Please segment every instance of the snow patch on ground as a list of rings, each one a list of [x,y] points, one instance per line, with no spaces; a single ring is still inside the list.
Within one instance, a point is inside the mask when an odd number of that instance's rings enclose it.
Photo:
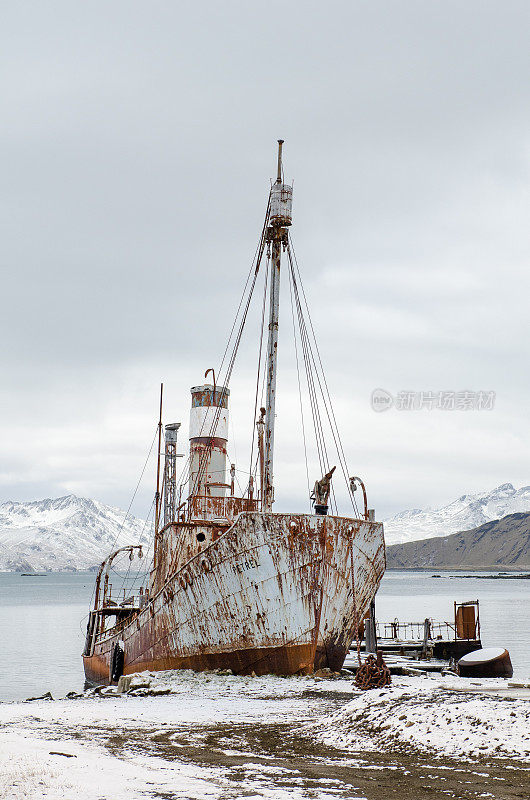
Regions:
[[[320,677],[309,676],[282,678],[270,675],[256,677],[232,675],[229,670],[216,670],[197,672],[190,670],[167,670],[151,672],[146,671],[126,676],[125,689],[129,697],[156,696],[168,694],[190,694],[190,690],[199,690],[205,693],[205,700],[211,693],[212,699],[221,699],[218,695],[220,689],[227,694],[235,692],[249,704],[253,697],[262,703],[264,699],[279,700],[299,697],[302,691],[309,686],[320,691],[330,691],[353,692],[352,683],[350,678],[326,676]],[[117,692],[116,686],[102,691]]]
[[[394,678],[390,688],[359,693],[350,679],[263,676],[256,678],[184,671],[137,674],[131,681],[133,694],[111,695],[86,694],[76,699],[9,703],[0,703],[0,797],[4,800],[71,800],[76,797],[86,800],[128,800],[165,794],[179,800],[210,800],[233,796],[235,781],[248,797],[300,800],[308,795],[303,776],[285,760],[278,763],[276,743],[269,752],[254,748],[255,739],[245,733],[250,727],[257,730],[292,730],[307,742],[331,746],[337,754],[336,765],[347,762],[368,770],[381,770],[382,765],[365,763],[358,757],[376,752],[395,753],[421,752],[460,759],[513,758],[514,769],[530,762],[530,701],[486,694],[493,690],[501,692],[508,686],[503,680],[468,681],[457,678]],[[329,772],[310,796],[317,798],[337,797]],[[207,761],[193,754],[213,749],[225,757],[235,756],[236,770],[225,759]],[[385,764],[384,769],[398,769],[400,764]],[[212,745],[212,730],[221,730]]]
[[[380,747],[393,748],[407,746],[441,756],[474,758],[481,757],[516,757],[525,762],[530,762],[530,701],[486,694],[495,689],[502,691],[506,684],[501,680],[480,680],[485,694],[469,694],[469,690],[478,687],[463,679],[451,678],[394,678],[392,687],[360,693],[341,710],[330,715],[318,725],[320,738],[327,744],[338,747],[366,747],[374,742]]]
[[[76,797],[86,800],[101,800],[107,798],[118,800],[152,796],[153,790],[171,792],[172,797],[193,800],[219,796],[210,779],[215,771],[171,761],[142,757],[126,760],[115,757],[101,748],[79,743],[72,739],[47,738],[36,735],[29,730],[24,733],[2,733],[0,753],[0,797],[4,800],[71,800]]]

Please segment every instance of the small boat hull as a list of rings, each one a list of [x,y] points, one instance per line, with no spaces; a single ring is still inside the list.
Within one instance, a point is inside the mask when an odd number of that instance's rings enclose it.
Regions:
[[[83,657],[87,682],[102,684],[111,682],[111,668],[116,645],[123,649],[123,674],[170,669],[229,669],[236,674],[308,674],[325,667],[339,671],[355,635],[356,627],[366,614],[385,570],[385,552],[382,523],[329,516],[261,513],[241,513],[227,532],[173,573],[141,612],[96,636]]]
[[[462,677],[491,678],[511,678],[513,675],[513,669],[509,653],[506,649],[500,648],[484,648],[470,653],[461,658],[458,662],[458,674]]]

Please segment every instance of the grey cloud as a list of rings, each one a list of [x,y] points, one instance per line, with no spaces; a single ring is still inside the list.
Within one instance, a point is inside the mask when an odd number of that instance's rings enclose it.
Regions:
[[[159,379],[167,382],[169,410],[186,420],[189,387],[218,359],[257,242],[278,135],[286,138],[285,169],[295,180],[293,236],[355,471],[368,470],[377,507],[390,511],[433,503],[497,483],[529,481],[521,443],[527,445],[528,162],[529,94],[528,4],[524,2],[268,3],[266,9],[244,2],[188,4],[123,2],[80,4],[12,4],[3,14],[0,87],[4,124],[0,133],[2,246],[1,382],[3,461],[1,493],[4,498],[64,493],[65,488],[123,504],[150,439]],[[389,389],[494,388],[505,411],[474,422],[490,454],[487,466],[468,425],[452,417],[407,417],[408,441],[399,437],[403,416],[376,417],[368,406],[370,391],[378,385]],[[278,462],[279,497],[284,506],[304,495],[288,464],[300,464],[291,424],[279,419],[285,449]],[[244,415],[244,378],[251,380],[256,348],[249,331],[238,362],[242,398],[233,407]],[[284,417],[294,420],[293,377],[283,359]],[[288,350],[288,294],[282,296],[284,350]],[[418,454],[417,441],[431,442],[431,469],[426,478],[428,455]],[[38,420],[39,446],[28,420]],[[237,450],[244,452],[244,424]],[[146,489],[139,506],[148,505]]]

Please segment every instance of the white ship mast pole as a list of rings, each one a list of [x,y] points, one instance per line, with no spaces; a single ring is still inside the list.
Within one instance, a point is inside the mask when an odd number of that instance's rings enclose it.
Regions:
[[[264,460],[264,473],[262,499],[262,511],[271,512],[274,499],[273,467],[277,364],[278,329],[279,311],[281,250],[287,243],[287,228],[291,223],[292,187],[284,184],[282,180],[282,150],[283,140],[278,140],[278,155],[277,178],[271,190],[269,225],[267,232],[267,241],[272,244],[270,288],[270,302],[267,357],[267,378]]]

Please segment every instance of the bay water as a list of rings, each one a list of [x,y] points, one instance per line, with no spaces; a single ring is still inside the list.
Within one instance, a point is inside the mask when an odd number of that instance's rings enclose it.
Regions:
[[[95,578],[92,572],[50,573],[42,577],[25,577],[15,573],[0,573],[0,700],[19,700],[49,692],[55,697],[61,697],[71,690],[82,690],[84,683],[81,654],[84,644],[87,616]],[[478,573],[468,577],[466,573],[450,572],[389,571],[384,576],[376,601],[377,619],[381,622],[422,622],[427,616],[437,621],[453,622],[453,601],[479,600],[483,646],[500,646],[509,649],[514,669],[514,677],[530,680],[530,581],[522,579],[494,579],[495,573]]]

